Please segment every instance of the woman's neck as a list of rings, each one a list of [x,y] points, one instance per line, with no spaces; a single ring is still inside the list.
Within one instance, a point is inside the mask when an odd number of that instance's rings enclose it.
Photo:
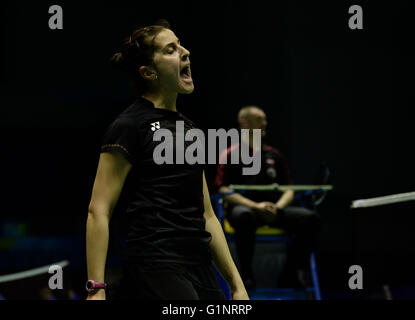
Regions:
[[[176,108],[177,93],[168,94],[160,93],[153,93],[149,92],[142,95],[142,97],[146,99],[151,101],[154,105],[155,108],[166,109],[172,111],[177,111]]]

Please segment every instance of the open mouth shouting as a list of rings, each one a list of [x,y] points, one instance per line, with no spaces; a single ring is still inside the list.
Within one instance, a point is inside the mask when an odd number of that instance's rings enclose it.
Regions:
[[[187,64],[181,69],[180,73],[180,77],[184,82],[191,83],[192,81],[190,65],[190,64],[191,63]]]

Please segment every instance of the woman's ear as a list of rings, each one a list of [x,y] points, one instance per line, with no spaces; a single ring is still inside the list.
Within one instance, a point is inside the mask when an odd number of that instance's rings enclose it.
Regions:
[[[148,80],[155,80],[159,77],[158,76],[155,71],[151,67],[147,66],[140,66],[139,71],[140,75],[145,79]]]

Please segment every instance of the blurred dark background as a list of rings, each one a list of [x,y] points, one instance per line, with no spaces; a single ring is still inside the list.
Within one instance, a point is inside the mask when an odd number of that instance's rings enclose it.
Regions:
[[[415,250],[413,203],[350,211],[351,200],[414,191],[413,155],[414,51],[411,46],[414,22],[408,1],[362,3],[364,30],[350,30],[348,8],[357,2],[344,1],[320,2],[295,1],[242,3],[238,1],[204,2],[177,1],[119,1],[111,3],[57,1],[53,2],[3,1],[1,5],[0,123],[2,142],[1,161],[0,274],[28,269],[66,259],[71,260],[74,287],[82,288],[86,279],[84,245],[87,210],[99,156],[100,141],[107,126],[133,99],[127,78],[109,65],[108,58],[117,51],[122,39],[137,27],[150,24],[159,18],[167,19],[185,47],[191,51],[192,72],[196,88],[193,95],[179,97],[178,109],[203,128],[235,128],[237,111],[244,105],[255,104],[266,110],[269,124],[267,141],[284,153],[288,160],[295,184],[311,184],[321,164],[326,163],[331,171],[331,182],[334,187],[320,209],[323,227],[316,256],[323,294],[331,292],[348,292],[349,266],[359,263],[364,268],[366,288],[375,288],[385,282],[397,287],[415,286],[413,254]],[[57,3],[63,7],[63,30],[49,30],[48,7]],[[113,232],[108,264],[119,264],[118,232]],[[115,214],[111,227],[117,230],[122,224],[120,214]],[[215,173],[215,166],[209,165],[206,170],[210,186]],[[122,212],[122,200],[117,210]]]

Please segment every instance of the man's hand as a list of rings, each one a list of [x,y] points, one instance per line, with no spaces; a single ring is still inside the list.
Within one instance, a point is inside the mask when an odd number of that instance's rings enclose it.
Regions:
[[[92,293],[89,293],[86,300],[106,300],[106,296],[105,291],[104,289],[99,289]]]
[[[275,221],[277,214],[277,208],[275,204],[271,202],[265,201],[263,202],[256,203],[256,204],[253,208],[254,212],[256,212],[259,218],[266,223],[269,224]]]

